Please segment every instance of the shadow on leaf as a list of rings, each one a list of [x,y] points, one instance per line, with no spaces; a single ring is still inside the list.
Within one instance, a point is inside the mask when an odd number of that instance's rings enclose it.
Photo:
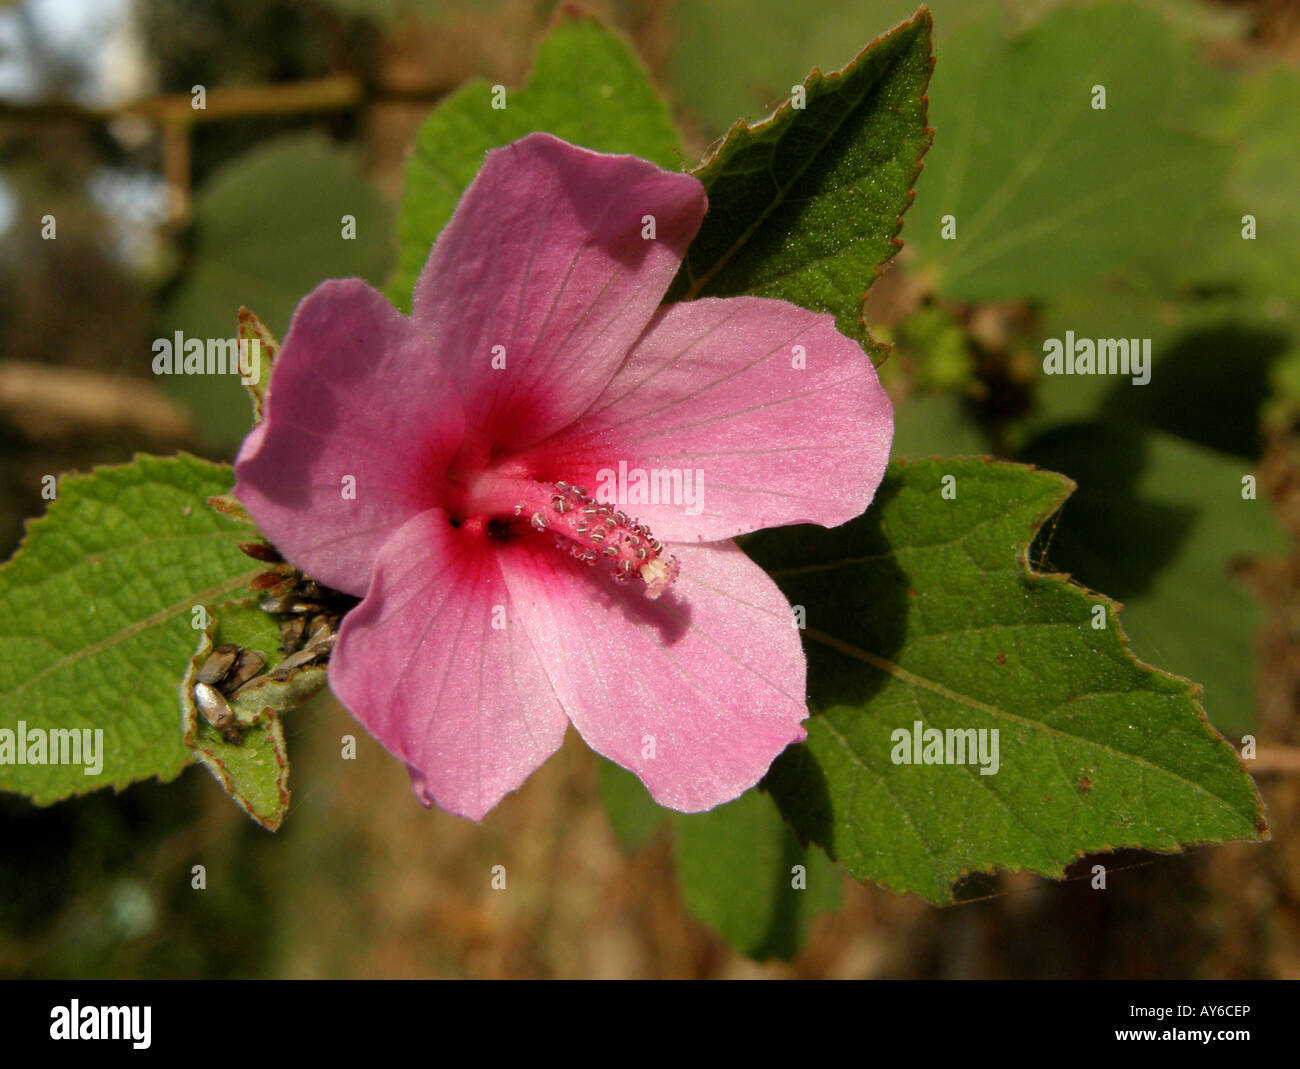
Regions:
[[[1070,476],[1079,486],[1062,509],[1063,522],[1049,526],[1050,542],[1039,543],[1048,562],[1043,569],[1068,572],[1083,584],[1123,602],[1149,591],[1162,568],[1176,556],[1197,518],[1195,509],[1147,499],[1136,489],[1148,458],[1148,440],[1140,431],[1110,424],[1086,423],[1055,428],[1030,440],[1022,450],[1020,460]]]
[[[829,634],[883,660],[892,660],[904,642],[915,591],[883,531],[880,518],[887,503],[899,492],[901,482],[892,471],[884,479],[869,510],[841,527],[798,526],[761,531],[746,541],[745,549],[776,581],[797,610],[801,607],[808,628]],[[825,773],[806,745],[791,746],[777,758],[763,783],[803,841],[817,842],[834,857],[833,831],[835,823]],[[831,705],[865,706],[887,681],[885,673],[856,664],[851,672],[844,671],[843,654],[805,637],[811,715]],[[847,586],[840,569],[830,563],[841,562],[853,570],[854,582]]]

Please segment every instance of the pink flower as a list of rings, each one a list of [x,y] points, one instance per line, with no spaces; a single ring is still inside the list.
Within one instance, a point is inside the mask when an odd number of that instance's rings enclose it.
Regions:
[[[328,671],[332,690],[389,751],[407,763],[420,799],[477,821],[557,749],[571,721],[592,748],[638,775],[659,803],[687,812],[712,808],[752,787],[786,745],[804,738],[806,664],[791,607],[771,579],[730,541],[741,532],[791,523],[841,524],[865,510],[884,472],[892,436],[892,408],[860,346],[836,332],[832,319],[770,298],[709,299],[659,306],[707,209],[701,183],[634,157],[599,154],[537,133],[491,153],[436,243],[418,282],[409,319],[361,280],[326,281],[300,303],[274,368],[264,419],[240,448],[235,493],[288,560],[323,582],[365,599],[344,619]],[[657,504],[635,499],[648,480],[661,487]],[[627,503],[607,500],[621,488],[634,494]]]

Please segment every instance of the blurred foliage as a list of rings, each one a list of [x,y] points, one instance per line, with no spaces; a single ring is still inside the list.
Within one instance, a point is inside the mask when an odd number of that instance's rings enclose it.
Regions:
[[[840,908],[843,875],[821,850],[802,845],[768,793],[753,789],[732,802],[701,814],[674,814],[676,864],[687,911],[720,933],[730,946],[755,959],[793,958],[806,942],[810,922],[816,915]]]
[[[42,810],[15,796],[0,795],[0,821],[4,825],[6,848],[0,856],[0,974],[8,978],[79,979],[199,977],[216,979],[265,976],[273,969],[272,914],[264,907],[273,890],[268,859],[275,841],[249,825],[258,836],[200,829],[207,777],[187,778],[179,784],[141,783],[120,796],[100,793]],[[204,864],[205,890],[194,888],[193,865]]]
[[[362,74],[373,62],[373,35],[363,22],[348,18],[329,4],[308,0],[298,3],[234,0],[140,0],[138,7],[141,34],[155,68],[158,92],[189,95],[196,84],[207,90],[319,78],[342,71]],[[263,115],[199,124],[192,131],[191,166],[195,181],[200,184],[235,155],[262,141],[296,130],[314,128],[348,140],[358,135],[353,112],[311,113]]]
[[[391,262],[391,212],[357,170],[354,154],[312,134],[286,136],[235,158],[214,175],[196,199],[186,268],[162,305],[157,322],[158,337],[171,339],[177,330],[188,338],[235,338],[237,308],[248,305],[277,337],[284,337],[295,305],[326,277],[361,277],[377,285],[384,279]],[[168,389],[189,404],[210,442],[233,452],[252,424],[247,395],[236,374],[223,378],[208,376],[172,376],[164,380]],[[354,225],[350,231],[343,217],[351,215]]]
[[[1174,37],[1161,19],[1129,4],[1057,12],[1014,37],[1001,17],[974,22],[954,34],[931,91],[930,123],[948,136],[936,136],[918,201],[904,226],[941,293],[964,301],[1049,297],[1113,271],[1120,263],[1131,267],[1153,258],[1179,256],[1215,233],[1212,213],[1229,164],[1220,144],[1188,131],[1190,109],[1184,87],[1196,77],[1189,47]],[[953,216],[956,238],[941,238],[943,219]]]
[[[500,8],[503,0],[320,0],[322,5],[345,15],[366,19],[385,25],[408,19],[422,19],[435,23],[453,13],[486,13]]]
[[[823,851],[802,845],[767,793],[753,789],[731,803],[705,813],[681,814],[659,807],[636,776],[607,760],[598,758],[600,795],[620,845],[629,852],[641,850],[664,823],[673,824],[674,853],[685,909],[715,930],[736,950],[756,959],[793,958],[805,942],[812,917],[840,908],[843,876]]]
[[[671,82],[688,115],[702,122],[710,136],[721,135],[738,118],[759,119],[788,96],[791,86],[802,81],[810,69],[833,70],[848,62],[868,41],[915,12],[916,0],[819,0],[813,8],[780,0],[676,0],[673,15],[679,30],[670,70]],[[1024,30],[1057,9],[1071,4],[1073,0],[928,0],[935,24],[936,55],[940,57],[935,79],[944,79],[946,65],[954,61],[969,26],[1002,12],[1009,30]],[[1140,6],[1183,28],[1201,33],[1237,34],[1241,32],[1241,15],[1190,0],[1147,0]]]

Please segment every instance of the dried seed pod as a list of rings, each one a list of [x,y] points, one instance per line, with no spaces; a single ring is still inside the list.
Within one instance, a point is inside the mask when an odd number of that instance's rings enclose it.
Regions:
[[[261,541],[246,541],[238,543],[238,548],[251,558],[268,563],[280,563],[283,559],[279,551],[269,544]]]
[[[298,586],[295,592],[301,598],[318,601],[327,599],[334,592],[311,579],[305,579]]]
[[[237,720],[225,698],[213,686],[200,682],[193,687],[195,705],[208,723],[219,732],[227,743],[237,745],[241,740],[242,734]]]
[[[218,685],[228,674],[237,661],[240,651],[238,646],[231,644],[223,644],[215,647],[196,673],[195,678],[198,683],[213,686]]]
[[[308,622],[304,646],[312,646],[325,637],[333,633],[333,628],[328,614],[321,613],[311,617]]]
[[[307,620],[304,616],[293,616],[284,622],[281,629],[282,638],[281,645],[281,650],[286,656],[296,651],[301,646],[306,628]]]
[[[320,659],[325,659],[332,649],[337,639],[337,633],[330,631],[320,635],[311,641],[304,649],[314,651]]]
[[[284,595],[264,598],[259,602],[259,607],[266,612],[280,614],[309,614],[322,611],[325,606],[317,602],[301,599],[296,592]]]
[[[228,696],[232,694],[261,671],[266,663],[266,658],[259,652],[249,649],[241,649],[237,660],[232,668],[218,686],[219,691]]]
[[[250,589],[257,591],[283,585],[287,577],[281,572],[274,570],[259,573],[249,584]]]
[[[314,664],[328,653],[328,648],[309,647],[287,656],[270,674],[270,678],[282,683],[294,671]]]

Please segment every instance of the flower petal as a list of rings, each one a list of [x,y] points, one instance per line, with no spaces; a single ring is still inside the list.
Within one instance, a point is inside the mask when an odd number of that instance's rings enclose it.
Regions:
[[[273,368],[263,422],[245,439],[236,462],[235,492],[261,529],[292,563],[326,584],[355,595],[365,594],[380,547],[404,522],[433,505],[446,457],[459,445],[464,423],[457,393],[447,381],[427,342],[382,295],[358,279],[325,282],[299,304]]]
[[[884,474],[893,434],[893,407],[863,349],[835,329],[833,319],[772,298],[703,299],[662,308],[601,397],[568,428],[523,454],[522,462],[540,478],[573,481],[593,492],[616,483],[620,461],[626,465],[625,487],[633,486],[635,469],[665,490],[648,503],[633,490],[616,501],[630,514],[648,524],[661,541],[716,541],[764,527],[809,522],[835,527],[866,510]],[[670,484],[681,500],[665,502]]]
[[[616,586],[605,576],[557,554],[540,539],[524,538],[500,552],[501,567],[511,598],[569,718],[593,749],[638,775],[659,803],[687,812],[708,809],[737,797],[761,778],[775,757],[790,743],[804,738],[806,664],[791,608],[775,584],[732,543],[671,548],[681,559],[681,575],[670,591],[654,602],[645,599],[635,585]]]
[[[409,765],[418,797],[447,811],[479,821],[507,793],[515,789],[561,745],[568,722],[551,689],[531,640],[514,612],[490,542],[481,535],[452,529],[445,512],[434,508],[408,521],[383,547],[369,592],[361,604],[344,618],[329,668],[330,687],[345,705],[389,751]]]
[[[414,321],[437,340],[439,355],[464,398],[468,422],[487,448],[508,449],[527,445],[571,422],[603,389],[658,306],[702,220],[707,201],[701,183],[689,175],[669,172],[634,156],[601,154],[573,146],[539,132],[490,153],[433,249],[414,291]],[[643,238],[648,216],[654,217],[655,239]],[[506,366],[492,366],[496,346]]]

